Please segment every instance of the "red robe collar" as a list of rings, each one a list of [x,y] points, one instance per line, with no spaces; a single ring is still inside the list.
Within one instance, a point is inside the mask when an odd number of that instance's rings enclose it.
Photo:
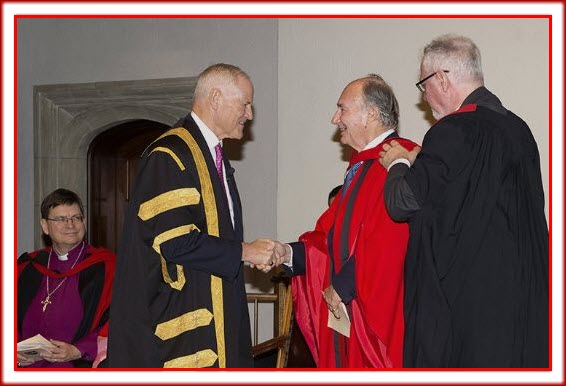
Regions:
[[[74,275],[95,264],[103,263],[105,268],[104,273],[105,277],[104,284],[100,298],[96,307],[91,325],[91,331],[98,327],[102,318],[109,308],[111,297],[112,285],[114,277],[116,257],[112,252],[103,248],[95,248],[89,245],[87,250],[87,254],[85,260],[78,264],[72,269],[62,274],[52,271],[34,259],[43,252],[50,253],[51,247],[46,248],[27,254],[27,259],[17,265],[18,273],[18,277],[25,267],[31,263],[34,268],[39,272],[44,275],[55,278],[61,278]]]
[[[383,145],[389,143],[394,140],[401,144],[401,145],[409,150],[410,150],[416,145],[414,142],[401,138],[397,137],[395,138],[390,138],[385,140],[376,146],[372,148],[358,152],[354,150],[352,154],[349,162],[348,169],[358,162],[367,160],[374,159],[378,160],[380,157],[379,153],[383,150]]]
[[[31,263],[35,269],[45,276],[47,276],[58,279],[66,277],[72,276],[93,265],[102,262],[106,264],[114,261],[115,259],[114,255],[109,251],[101,248],[99,249],[88,246],[86,254],[87,254],[86,258],[70,270],[64,273],[60,273],[49,269],[35,260],[36,257],[42,252],[50,253],[52,248],[52,247],[45,248],[28,254],[30,259],[18,264],[18,275],[27,265]]]

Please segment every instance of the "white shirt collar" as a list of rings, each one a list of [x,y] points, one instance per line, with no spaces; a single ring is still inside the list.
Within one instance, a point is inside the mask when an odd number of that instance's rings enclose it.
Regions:
[[[197,114],[191,111],[191,117],[192,117],[202,133],[209,148],[215,158],[215,153],[214,149],[217,145],[217,144],[221,142],[216,135],[210,129],[197,115]]]
[[[217,158],[215,148],[218,144],[222,142],[202,120],[197,116],[195,112],[191,111],[191,116],[199,128],[204,137],[214,162],[216,163]],[[234,226],[234,206],[231,194],[227,184],[227,178],[226,173],[223,173],[224,184],[227,197],[228,197],[228,202],[231,220]],[[224,171],[225,169],[224,163],[222,167]]]
[[[52,247],[57,257],[60,261],[67,261],[69,253],[70,253],[78,248],[78,246],[82,244],[83,242],[83,241],[79,243],[71,248],[68,252],[64,254],[60,254],[59,252],[54,246]],[[81,250],[82,252],[82,249]]]
[[[378,145],[386,139],[390,134],[394,132],[394,130],[393,129],[389,129],[381,134],[377,137],[368,143],[363,150],[367,150],[377,146]]]

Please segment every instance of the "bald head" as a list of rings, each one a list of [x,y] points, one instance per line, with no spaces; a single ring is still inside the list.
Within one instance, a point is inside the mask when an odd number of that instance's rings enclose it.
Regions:
[[[332,123],[338,127],[341,136],[340,141],[358,151],[363,150],[367,144],[389,129],[396,129],[398,125],[399,110],[396,98],[391,88],[379,75],[371,74],[365,77],[355,80],[348,84],[342,93],[337,103],[337,110],[332,119]]]

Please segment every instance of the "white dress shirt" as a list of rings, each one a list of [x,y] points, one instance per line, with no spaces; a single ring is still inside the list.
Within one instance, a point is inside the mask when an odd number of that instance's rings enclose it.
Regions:
[[[209,148],[210,153],[215,163],[216,163],[216,154],[215,147],[221,142],[218,138],[198,116],[193,112],[191,112],[191,117],[193,118],[204,137],[207,144]],[[226,172],[224,163],[222,163],[223,172],[224,186],[226,191],[226,195],[228,199],[229,208],[232,224],[234,227],[234,212],[232,198],[228,186]]]

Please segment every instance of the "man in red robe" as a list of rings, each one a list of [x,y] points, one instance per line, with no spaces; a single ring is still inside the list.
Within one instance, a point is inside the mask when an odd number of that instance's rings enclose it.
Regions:
[[[344,89],[337,104],[338,108],[332,119],[340,131],[342,143],[354,149],[344,185],[329,208],[319,219],[314,230],[303,234],[296,243],[278,245],[277,252],[280,256],[276,264],[284,263],[288,271],[293,275],[292,282],[295,316],[318,366],[322,368],[343,367],[355,368],[366,367],[401,367],[403,338],[403,270],[408,234],[408,225],[391,221],[385,209],[382,190],[387,173],[378,161],[383,144],[395,138],[409,148],[416,146],[412,142],[398,138],[395,131],[398,125],[398,104],[392,90],[382,78],[373,74],[352,82]],[[327,326],[329,318],[347,317],[339,311],[344,308],[351,322],[348,333],[342,334]]]

